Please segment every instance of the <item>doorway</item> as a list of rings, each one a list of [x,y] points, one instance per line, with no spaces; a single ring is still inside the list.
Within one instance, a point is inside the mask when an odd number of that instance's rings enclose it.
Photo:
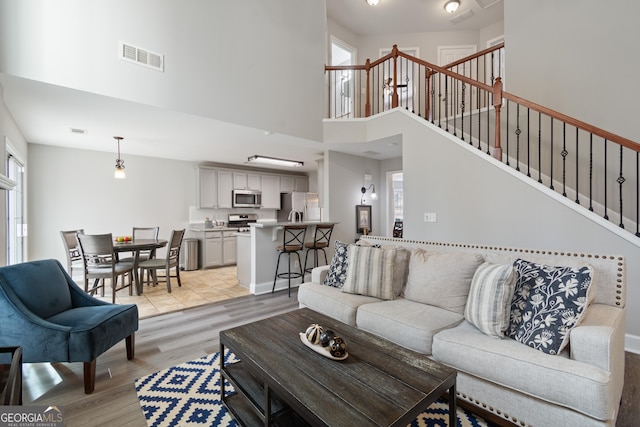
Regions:
[[[473,86],[469,90],[465,90],[465,84],[458,80],[446,79],[450,82],[444,86],[447,93],[443,94],[442,102],[445,104],[440,106],[447,116],[453,116],[469,111],[464,111],[465,106],[472,106],[471,101],[478,90]],[[442,46],[438,47],[439,66],[444,66],[477,53],[477,46],[473,45],[462,45],[460,46]],[[477,81],[477,59],[475,59],[469,64],[461,65],[462,68],[454,67],[452,71],[470,78]],[[464,100],[461,98],[464,93]]]
[[[387,174],[387,213],[386,236],[396,236],[398,225],[402,230],[403,220],[403,171],[389,171]]]
[[[24,186],[24,162],[20,159],[15,151],[8,142],[5,143],[7,156],[6,163],[6,169],[8,178],[16,182],[15,188],[7,192],[7,265],[11,265],[24,262],[26,257],[26,247],[27,227],[25,215]]]
[[[355,78],[353,70],[342,70],[336,73],[336,78],[331,82],[332,88],[332,99],[335,100],[330,107],[330,117],[335,118],[347,118],[352,117],[354,113],[355,85]],[[332,36],[331,37],[331,65],[337,66],[356,65],[356,59],[357,50],[353,47]]]

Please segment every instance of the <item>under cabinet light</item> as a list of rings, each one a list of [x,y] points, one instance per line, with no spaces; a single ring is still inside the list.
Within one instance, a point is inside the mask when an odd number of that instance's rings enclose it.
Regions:
[[[301,161],[290,160],[257,155],[248,157],[248,163],[260,163],[272,165],[276,166],[295,167],[301,167],[305,164]]]

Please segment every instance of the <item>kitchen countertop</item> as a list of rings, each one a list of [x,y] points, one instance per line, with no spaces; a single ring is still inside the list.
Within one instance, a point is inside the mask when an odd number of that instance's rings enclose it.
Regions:
[[[224,226],[224,227],[204,228],[190,228],[190,231],[197,232],[207,232],[228,231],[238,231],[238,227],[228,227]]]
[[[282,227],[286,225],[308,225],[329,224],[336,224],[339,222],[331,221],[310,221],[292,222],[288,221],[280,222],[273,221],[275,222],[259,222],[250,224],[251,227],[261,228],[276,227]]]

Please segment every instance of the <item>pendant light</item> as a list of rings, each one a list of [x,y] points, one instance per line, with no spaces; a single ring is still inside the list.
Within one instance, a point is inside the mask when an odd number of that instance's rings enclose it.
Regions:
[[[118,156],[116,160],[115,170],[114,174],[114,178],[121,179],[122,179],[126,178],[124,162],[125,161],[120,158],[120,141],[125,138],[119,136],[115,136],[112,138],[116,139],[117,143]]]

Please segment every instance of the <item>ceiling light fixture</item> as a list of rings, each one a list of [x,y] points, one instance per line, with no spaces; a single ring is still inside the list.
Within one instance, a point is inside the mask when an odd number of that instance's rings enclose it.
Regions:
[[[379,2],[379,0],[366,0],[367,4],[369,4],[371,6],[376,6]]]
[[[361,199],[361,204],[365,204],[365,200],[364,198],[366,191],[370,190],[371,189],[372,191],[371,196],[372,200],[376,200],[377,199],[377,195],[375,190],[375,186],[374,184],[370,184],[368,187],[364,187],[364,185],[361,189],[362,196]]]
[[[121,179],[122,179],[126,178],[124,162],[125,161],[120,158],[120,141],[125,138],[118,136],[114,136],[113,138],[117,140],[118,157],[116,160],[115,170],[114,174],[114,178]]]
[[[461,3],[457,0],[450,0],[445,3],[444,8],[448,13],[454,13],[459,8],[460,4]]]
[[[301,167],[305,164],[301,161],[290,160],[257,155],[248,157],[248,163],[260,163],[272,165],[276,166],[295,167]]]

